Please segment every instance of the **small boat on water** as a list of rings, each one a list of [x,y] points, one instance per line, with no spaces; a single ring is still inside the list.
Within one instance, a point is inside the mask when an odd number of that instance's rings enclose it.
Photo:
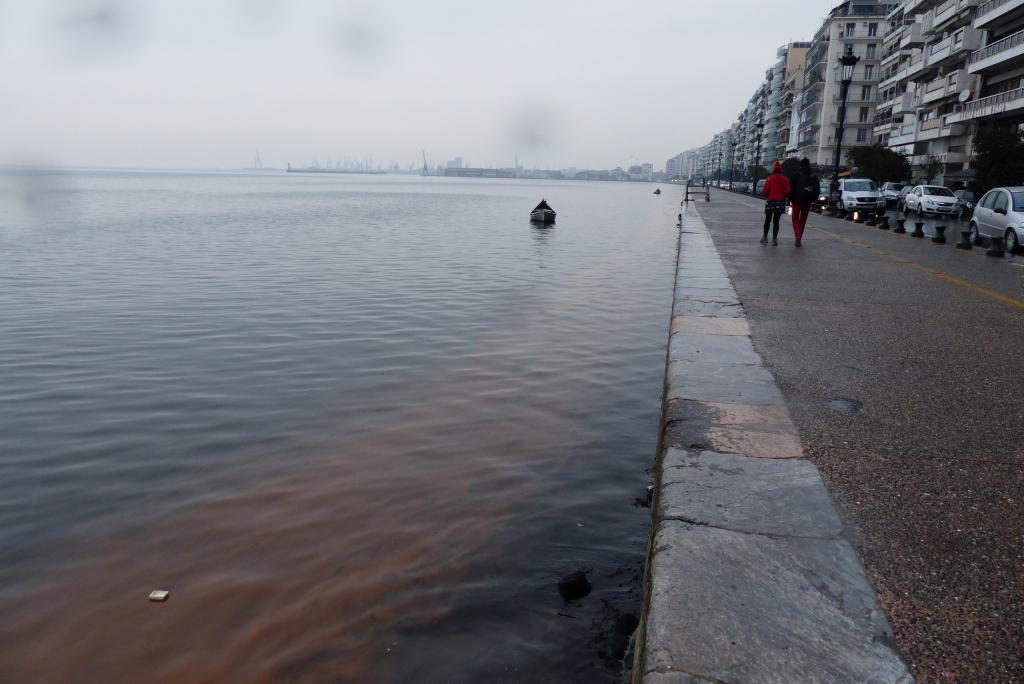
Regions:
[[[547,203],[543,198],[542,200],[530,214],[530,218],[531,222],[544,223],[555,223],[556,213]]]
[[[660,188],[657,188],[653,193],[654,195],[658,195],[662,194],[662,192]]]

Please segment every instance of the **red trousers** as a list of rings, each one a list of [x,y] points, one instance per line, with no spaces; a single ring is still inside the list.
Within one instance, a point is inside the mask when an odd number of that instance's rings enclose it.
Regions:
[[[794,234],[798,239],[802,238],[806,224],[810,211],[810,204],[800,204],[792,203],[792,221]]]

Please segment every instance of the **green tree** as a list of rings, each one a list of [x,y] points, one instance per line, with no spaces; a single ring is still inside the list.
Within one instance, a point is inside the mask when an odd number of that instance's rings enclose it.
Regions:
[[[876,143],[872,145],[855,146],[848,149],[846,155],[852,166],[858,167],[857,175],[869,178],[879,183],[890,181],[896,182],[909,180],[911,175],[911,167],[905,156]]]
[[[976,170],[978,182],[985,188],[1018,185],[1024,178],[1024,144],[1019,133],[1013,129],[992,126],[978,129],[974,139],[974,149],[976,156]]]
[[[766,178],[771,173],[769,169],[765,167],[761,166],[758,171],[757,176],[758,180],[762,180]],[[745,180],[752,181],[754,176],[754,167],[752,166],[746,170],[745,175]]]
[[[930,156],[927,163],[924,165],[922,174],[926,183],[932,183],[939,174],[944,171],[944,165],[936,156]]]

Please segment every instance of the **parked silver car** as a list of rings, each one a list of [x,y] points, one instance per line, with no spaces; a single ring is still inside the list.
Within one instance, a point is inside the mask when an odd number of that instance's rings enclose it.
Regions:
[[[1004,187],[994,189],[985,194],[975,207],[970,226],[972,240],[976,245],[982,237],[1004,237],[1006,250],[1012,253],[1018,251],[1024,239],[1024,187]]]
[[[918,185],[909,193],[905,197],[905,211],[908,215],[915,210],[920,218],[928,214],[958,216],[961,210],[959,201],[951,190],[942,186]]]
[[[885,200],[888,206],[895,206],[897,201],[900,197],[900,191],[905,187],[905,183],[891,182],[886,182],[881,185],[880,193]]]

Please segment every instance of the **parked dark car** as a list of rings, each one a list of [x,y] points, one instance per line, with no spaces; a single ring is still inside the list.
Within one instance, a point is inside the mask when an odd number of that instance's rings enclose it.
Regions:
[[[812,209],[818,213],[822,213],[828,208],[831,189],[831,181],[820,181],[819,190],[819,195],[816,202],[812,205]]]
[[[963,219],[968,219],[973,215],[975,205],[977,201],[976,195],[973,191],[965,189],[961,189],[953,191],[960,204],[961,211],[960,216]]]
[[[906,212],[906,196],[916,187],[908,184],[901,189],[896,202],[896,208],[901,211]]]

